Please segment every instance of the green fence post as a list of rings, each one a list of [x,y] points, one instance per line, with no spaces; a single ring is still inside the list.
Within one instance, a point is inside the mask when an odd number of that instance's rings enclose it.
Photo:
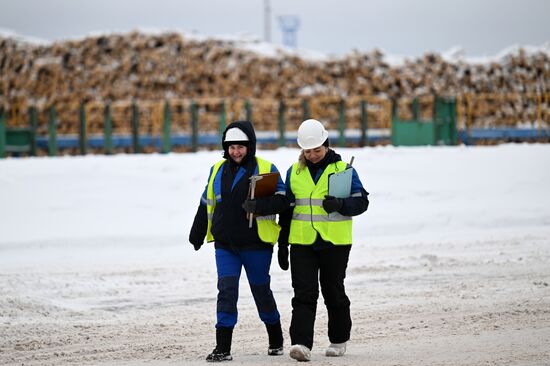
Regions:
[[[220,140],[226,127],[226,115],[225,100],[222,100],[220,106],[220,115],[219,128],[219,132]]]
[[[345,100],[341,98],[339,106],[339,121],[338,125],[339,133],[338,146],[340,147],[344,147],[345,145],[345,135],[344,137],[345,131]]]
[[[456,122],[456,100],[457,99],[453,98],[449,100],[449,112],[450,134],[450,143],[455,146],[458,142],[458,138]]]
[[[397,120],[397,115],[398,111],[397,100],[392,99],[391,102],[391,144],[394,146],[398,146],[397,125],[398,121]]]
[[[48,124],[48,156],[57,156],[57,136],[56,132],[57,124],[57,116],[55,106],[51,105]]]
[[[457,143],[456,122],[456,108],[453,99],[451,99],[436,97],[434,103],[435,105],[434,120],[436,124],[436,142],[441,144],[450,145],[454,145]]]
[[[413,120],[418,121],[419,115],[419,106],[418,99],[416,98],[414,98],[412,104],[412,108]]]
[[[310,119],[310,114],[309,103],[307,99],[303,99],[302,102],[303,120],[301,121],[304,121],[308,119]]]
[[[445,106],[441,98],[434,96],[433,113],[432,117],[434,126],[434,144],[440,145],[445,143],[444,132],[444,127],[446,118],[444,109]]]
[[[37,111],[35,106],[32,106],[28,108],[29,121],[30,131],[31,136],[30,137],[30,155],[32,156],[36,156],[37,154],[37,142],[36,144],[37,138]]]
[[[198,109],[196,103],[193,101],[191,101],[191,109],[190,107],[191,115],[191,147],[193,152],[197,152],[198,138]]]
[[[361,116],[361,130],[360,143],[360,147],[364,147],[364,146],[368,145],[367,137],[368,122],[367,103],[364,99],[360,102]]]
[[[87,151],[87,120],[86,115],[85,104],[83,101],[80,105],[80,112],[79,110],[80,120],[79,139],[80,151],[81,155],[86,155]]]
[[[139,124],[139,109],[134,99],[132,102],[132,140],[133,152],[136,153],[141,153],[140,141]]]
[[[109,100],[105,105],[104,112],[104,151],[106,155],[111,155],[113,151],[112,150],[113,146],[112,145],[112,123],[111,108],[111,104]]]
[[[170,106],[167,100],[166,100],[164,105],[163,122],[162,145],[162,153],[166,154],[171,151],[171,115]]]
[[[246,120],[248,121],[252,121],[252,106],[249,100],[246,100],[245,104]]]
[[[283,100],[280,100],[278,112],[278,116],[279,138],[279,143],[278,143],[280,147],[286,146],[285,127],[285,120],[284,116],[285,112],[285,105]]]
[[[6,134],[5,117],[3,108],[0,108],[0,158],[5,158]]]

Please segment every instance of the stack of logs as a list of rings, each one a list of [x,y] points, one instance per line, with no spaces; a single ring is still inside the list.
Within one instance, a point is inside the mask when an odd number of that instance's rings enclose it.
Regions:
[[[458,98],[459,115],[467,112],[475,116],[474,125],[492,126],[498,123],[512,125],[520,121],[548,120],[548,95],[550,83],[550,57],[546,51],[527,53],[522,50],[510,53],[499,61],[488,64],[472,64],[446,61],[438,54],[428,54],[393,67],[384,61],[384,55],[376,50],[369,53],[353,52],[344,57],[312,61],[284,52],[272,57],[246,50],[236,41],[210,39],[197,40],[178,33],[155,35],[134,32],[92,37],[43,45],[32,44],[0,36],[0,107],[12,112],[7,123],[13,125],[26,124],[25,109],[32,104],[39,107],[39,125],[44,131],[49,107],[55,104],[59,119],[58,133],[77,133],[80,103],[86,102],[91,133],[101,132],[103,121],[103,103],[112,101],[114,133],[128,133],[131,101],[136,100],[141,114],[150,120],[146,132],[159,133],[164,100],[170,103],[174,131],[189,131],[191,98],[199,107],[199,128],[203,131],[217,131],[223,101],[228,121],[243,117],[247,98],[252,105],[252,118],[258,130],[276,131],[280,100],[285,102],[288,130],[294,130],[303,117],[302,100],[309,100],[310,116],[326,121],[332,129],[337,127],[340,99],[345,98],[346,114],[349,128],[358,128],[360,119],[360,101],[366,98],[369,102],[369,127],[388,128],[389,100],[401,101],[403,118],[408,117],[407,106],[416,97],[446,96]],[[475,99],[476,94],[495,93],[498,97]],[[429,102],[420,112],[429,118],[431,109]]]

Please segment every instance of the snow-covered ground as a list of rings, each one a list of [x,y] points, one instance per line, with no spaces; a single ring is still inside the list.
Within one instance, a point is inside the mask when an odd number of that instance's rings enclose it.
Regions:
[[[368,212],[354,219],[354,242],[346,284],[352,304],[353,329],[348,354],[340,359],[327,359],[322,354],[327,343],[325,306],[319,301],[313,362],[320,365],[548,365],[550,331],[550,145],[503,145],[492,147],[461,147],[336,149],[348,161],[354,154],[356,168],[372,199]],[[196,253],[186,239],[211,165],[220,157],[219,151],[192,154],[99,156],[13,159],[0,160],[0,365],[67,365],[204,364],[204,357],[214,346],[216,279],[212,245],[206,245]],[[289,357],[266,357],[267,335],[257,315],[247,282],[242,278],[239,321],[234,335],[233,364],[289,364]],[[291,314],[290,273],[281,271],[274,260],[272,267],[272,287],[281,312],[287,347],[291,344],[287,332]],[[298,156],[296,148],[258,152],[285,171]]]

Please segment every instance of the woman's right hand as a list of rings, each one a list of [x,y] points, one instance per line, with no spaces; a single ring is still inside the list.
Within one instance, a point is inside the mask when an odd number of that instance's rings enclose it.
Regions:
[[[288,245],[283,245],[279,244],[278,255],[278,262],[281,269],[285,271],[288,270],[289,266],[289,261],[288,257],[289,257]]]

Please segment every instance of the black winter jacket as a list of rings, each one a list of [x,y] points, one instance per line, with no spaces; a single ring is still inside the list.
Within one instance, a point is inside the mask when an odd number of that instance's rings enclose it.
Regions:
[[[221,202],[217,203],[214,210],[211,230],[215,240],[215,247],[236,251],[244,249],[264,249],[274,247],[269,243],[265,243],[259,238],[256,220],[253,221],[253,227],[249,229],[249,221],[246,216],[246,212],[242,207],[243,202],[248,198],[249,178],[254,174],[257,164],[255,156],[256,138],[252,124],[247,121],[238,121],[228,125],[223,135],[223,140],[228,129],[234,127],[240,128],[249,137],[247,157],[239,164],[232,160],[228,153],[226,144],[223,144],[226,161],[221,168]],[[256,213],[260,215],[268,215],[277,214],[285,210],[288,206],[288,200],[284,194],[275,194],[275,196],[256,198]],[[206,235],[208,222],[205,202],[201,202],[198,208],[188,240],[196,247],[202,245]],[[245,169],[245,174],[235,183],[235,179],[240,168]]]

